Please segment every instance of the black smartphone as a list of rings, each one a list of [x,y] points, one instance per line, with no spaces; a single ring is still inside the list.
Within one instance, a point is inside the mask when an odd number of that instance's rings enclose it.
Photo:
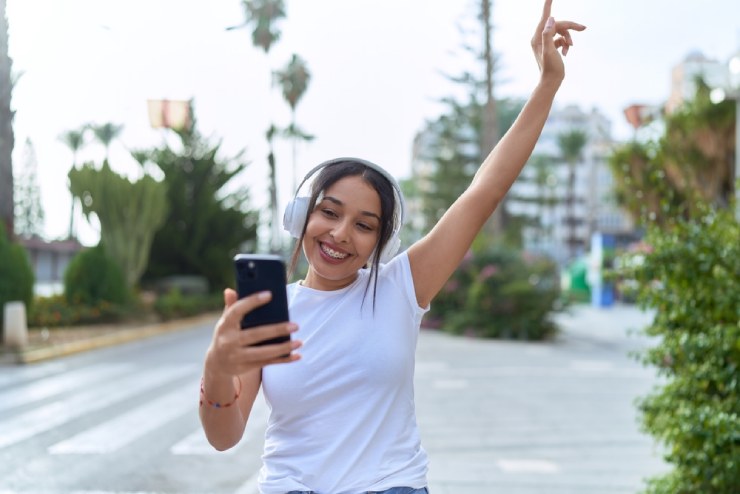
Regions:
[[[236,282],[238,297],[243,298],[254,293],[262,291],[269,291],[273,294],[270,302],[257,308],[244,316],[241,322],[241,329],[247,329],[256,326],[289,321],[286,285],[287,280],[285,264],[280,256],[272,255],[246,254],[237,254],[234,259],[236,275]],[[290,336],[283,336],[259,342],[255,345],[265,345],[285,342],[290,340]]]

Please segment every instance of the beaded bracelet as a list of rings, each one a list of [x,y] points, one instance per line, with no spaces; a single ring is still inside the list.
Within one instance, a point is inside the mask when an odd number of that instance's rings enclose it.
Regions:
[[[231,402],[222,404],[222,403],[212,401],[206,397],[204,387],[204,378],[201,379],[201,384],[200,391],[201,397],[200,402],[200,406],[203,406],[204,400],[211,406],[215,408],[227,408],[233,405],[238,399],[240,395],[242,388],[242,383],[239,377],[237,376],[239,383],[239,389],[236,391],[232,401]]]

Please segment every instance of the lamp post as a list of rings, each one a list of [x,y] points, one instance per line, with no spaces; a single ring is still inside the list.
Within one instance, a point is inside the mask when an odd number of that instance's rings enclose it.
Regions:
[[[720,87],[713,89],[710,95],[712,102],[718,103],[727,99],[731,99],[735,101],[735,154],[734,171],[735,211],[736,217],[740,222],[740,50],[729,60],[728,67],[728,78],[726,87]]]

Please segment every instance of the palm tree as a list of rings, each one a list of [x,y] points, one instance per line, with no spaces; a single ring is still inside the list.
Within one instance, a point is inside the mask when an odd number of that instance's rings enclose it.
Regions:
[[[485,99],[481,140],[481,153],[483,159],[492,150],[500,138],[497,114],[498,113],[494,91],[494,76],[496,69],[496,58],[492,44],[492,33],[493,29],[491,16],[492,10],[492,0],[481,0],[480,13],[480,19],[482,23],[484,38],[483,52],[481,57],[485,64]],[[489,220],[492,235],[500,236],[506,226],[507,215],[506,210],[506,197],[504,197]]]
[[[101,125],[89,124],[88,126],[92,131],[95,137],[105,148],[105,154],[104,161],[109,163],[109,149],[112,142],[119,137],[123,130],[123,125],[118,125],[111,123],[106,123]]]
[[[551,230],[551,225],[546,225],[545,221],[547,209],[552,209],[554,202],[551,185],[553,180],[555,179],[552,171],[553,165],[552,160],[549,156],[542,154],[531,155],[530,164],[534,172],[533,181],[536,188],[537,220],[537,237],[538,245],[541,247]]]
[[[58,138],[69,148],[72,153],[72,168],[76,168],[77,164],[77,154],[84,145],[86,129],[86,127],[83,127],[78,130],[70,130],[63,133]],[[72,195],[68,235],[69,240],[70,239],[74,238],[74,225],[75,203],[75,199]]]
[[[575,215],[575,211],[576,193],[575,189],[576,177],[576,168],[582,159],[583,151],[587,141],[587,137],[586,133],[577,129],[562,133],[557,136],[557,140],[562,159],[568,164],[568,181],[565,201],[566,207],[565,221],[568,227],[568,232],[566,240],[569,250],[569,254],[571,259],[576,255],[579,244],[583,243],[583,239],[578,238],[576,232],[578,221]]]
[[[245,21],[241,25],[228,28],[227,30],[237,29],[251,26],[252,32],[252,41],[254,46],[261,47],[267,55],[272,45],[279,40],[281,34],[277,27],[277,22],[281,19],[285,17],[285,8],[283,0],[241,0],[245,14]]]
[[[297,127],[296,118],[296,106],[307,90],[311,75],[307,68],[307,64],[302,58],[295,54],[293,54],[289,63],[285,66],[283,70],[274,72],[275,81],[280,85],[282,92],[284,98],[291,108],[291,124],[285,131],[285,136],[292,140],[292,168],[293,190],[297,189],[297,144],[300,140],[309,141],[313,139],[313,136],[307,134]]]
[[[227,30],[239,29],[244,27],[251,29],[252,41],[253,45],[262,48],[265,54],[268,55],[271,47],[281,37],[277,25],[278,21],[285,17],[285,8],[283,0],[241,0],[246,20],[240,25],[227,28]],[[275,126],[271,122],[266,133],[269,147],[268,160],[270,187],[270,229],[271,233],[270,244],[270,251],[279,252],[281,248],[279,225],[279,217],[277,201],[277,190],[275,157],[272,151],[272,140]]]
[[[6,0],[0,0],[0,220],[4,225],[8,236],[11,240],[14,235],[14,201],[13,192],[14,188],[12,158],[12,153],[14,146],[13,120],[14,112],[11,108],[12,89],[15,82],[11,74],[12,68],[12,61],[8,53],[8,23],[6,15]]]

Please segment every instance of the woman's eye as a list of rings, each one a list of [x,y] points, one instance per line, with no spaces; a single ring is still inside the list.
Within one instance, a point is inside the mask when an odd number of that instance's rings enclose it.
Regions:
[[[359,228],[364,231],[371,231],[373,230],[372,226],[369,225],[364,223],[359,223],[357,224],[358,228]]]
[[[327,209],[323,209],[321,213],[328,217],[333,218],[337,217],[337,215],[333,210]]]

